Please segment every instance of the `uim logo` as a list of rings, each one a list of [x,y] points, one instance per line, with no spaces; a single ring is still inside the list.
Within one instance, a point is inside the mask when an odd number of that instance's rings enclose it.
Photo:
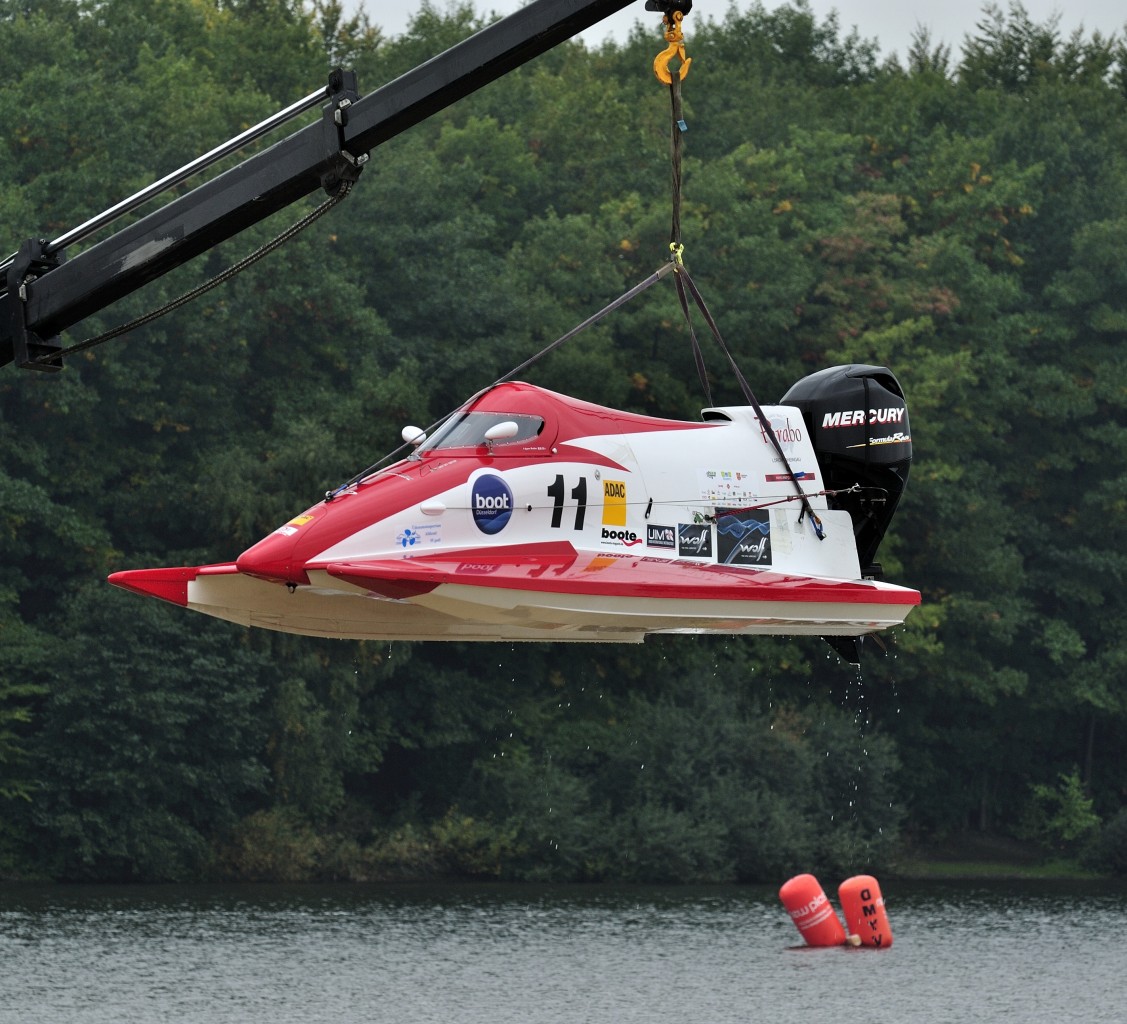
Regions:
[[[490,535],[498,534],[508,523],[511,517],[513,508],[513,496],[509,487],[501,477],[487,474],[477,478],[473,484],[471,494],[471,508],[474,521],[479,530]]]

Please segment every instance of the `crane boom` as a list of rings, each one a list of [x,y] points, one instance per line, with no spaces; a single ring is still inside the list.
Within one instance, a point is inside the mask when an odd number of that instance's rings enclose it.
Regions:
[[[5,272],[0,295],[0,363],[44,370],[60,370],[60,332],[317,189],[333,192],[341,180],[356,179],[373,148],[629,5],[634,0],[536,0],[364,97],[357,95],[355,74],[337,69],[330,76],[321,118],[67,260],[64,245],[74,241],[73,233],[54,242],[41,238],[28,239],[0,269]],[[664,9],[664,0],[650,0],[646,9]],[[681,9],[692,0],[670,0],[669,7]]]

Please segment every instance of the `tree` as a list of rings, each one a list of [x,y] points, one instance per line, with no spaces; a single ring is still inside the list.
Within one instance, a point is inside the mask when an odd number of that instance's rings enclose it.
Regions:
[[[1111,538],[1124,500],[1123,275],[1118,245],[1127,219],[1121,43],[1075,37],[989,7],[980,33],[955,60],[920,38],[906,69],[876,63],[876,47],[797,7],[750,7],[691,29],[682,218],[686,262],[760,400],[773,401],[803,374],[837,362],[890,366],[907,390],[916,466],[880,558],[888,576],[920,587],[925,603],[857,675],[815,640],[659,640],[638,648],[334,643],[237,629],[109,591],[99,580],[118,567],[224,561],[396,447],[405,422],[429,423],[599,310],[668,259],[670,98],[649,70],[659,36],[641,26],[624,45],[562,45],[379,148],[349,200],[244,275],[133,335],[70,359],[61,375],[8,373],[0,381],[0,733],[7,870],[71,878],[304,877],[381,877],[413,871],[558,878],[766,878],[795,858],[836,868],[885,855],[902,828],[920,839],[966,827],[1019,830],[1024,811],[1074,767],[1095,815],[1114,821],[1127,781],[1118,751],[1125,736],[1122,561]],[[0,90],[15,118],[0,144],[0,218],[17,238],[63,231],[324,81],[326,55],[355,57],[363,90],[416,65],[485,24],[472,7],[424,8],[403,38],[389,39],[333,2],[0,3],[0,54],[14,70]],[[709,381],[699,383],[674,290],[664,281],[526,371],[534,382],[601,403],[672,417],[743,399],[700,323]],[[313,196],[89,319],[71,342],[147,311],[226,267],[313,207]]]
[[[234,824],[246,803],[265,783],[265,768],[255,755],[261,744],[262,663],[246,645],[233,645],[223,628],[171,616],[163,605],[125,608],[130,599],[97,585],[79,591],[65,606],[66,636],[57,640],[35,673],[45,692],[37,713],[37,736],[30,762],[36,787],[18,817],[40,873],[57,878],[184,880],[204,876],[210,864],[209,834]]]

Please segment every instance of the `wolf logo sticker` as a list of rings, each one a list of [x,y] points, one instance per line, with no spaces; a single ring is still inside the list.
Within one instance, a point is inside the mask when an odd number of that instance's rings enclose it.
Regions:
[[[718,560],[721,564],[760,567],[770,566],[772,561],[769,512],[765,509],[741,511],[727,510],[717,508],[717,529]]]

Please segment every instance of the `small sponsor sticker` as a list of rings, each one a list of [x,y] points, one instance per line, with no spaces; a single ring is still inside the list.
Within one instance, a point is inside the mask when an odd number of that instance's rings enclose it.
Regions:
[[[600,543],[610,546],[618,546],[631,547],[641,543],[641,539],[632,531],[624,529],[612,529],[602,526],[600,536]]]
[[[500,567],[500,563],[476,562],[463,562],[458,564],[456,571],[457,574],[471,575],[488,575],[497,571]]]
[[[750,510],[738,512],[717,508],[717,534],[718,562],[729,565],[764,567],[772,563],[770,517],[768,510]]]
[[[755,503],[759,498],[750,475],[744,471],[712,469],[698,470],[699,496],[703,502],[715,504],[720,503],[735,506]]]
[[[707,524],[679,524],[677,529],[678,555],[683,557],[704,558],[712,558],[712,537],[711,526]]]
[[[440,544],[442,537],[442,529],[441,524],[421,524],[407,527],[400,531],[396,538],[397,545],[405,550],[426,545]]]
[[[316,517],[310,514],[302,514],[292,519],[286,524],[274,531],[277,534],[285,536],[291,536],[298,532],[301,527],[313,521]]]
[[[787,473],[768,473],[765,477],[766,482],[771,483],[781,483],[790,482],[791,478]],[[816,475],[810,471],[794,471],[794,478],[800,481],[813,481]]]

